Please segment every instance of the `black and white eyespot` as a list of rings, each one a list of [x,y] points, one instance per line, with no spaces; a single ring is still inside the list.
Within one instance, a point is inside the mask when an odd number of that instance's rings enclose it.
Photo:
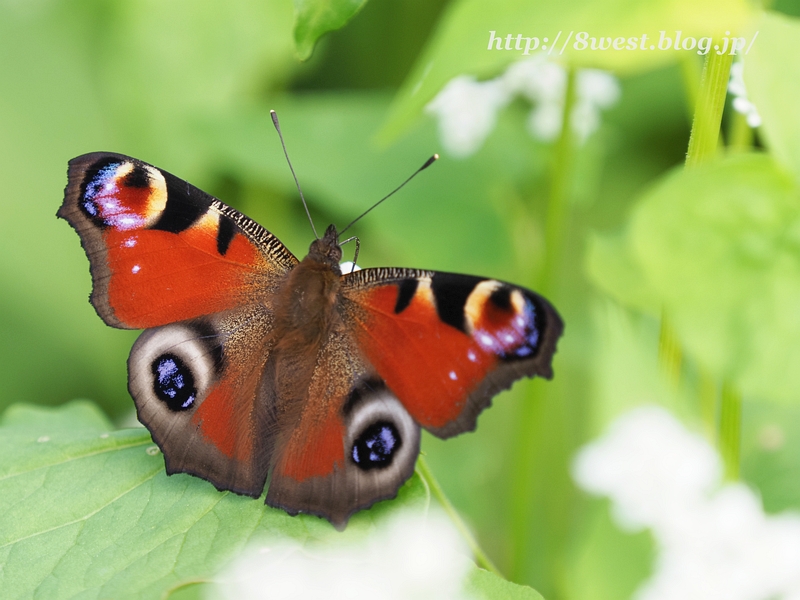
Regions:
[[[138,405],[152,402],[172,412],[191,410],[205,396],[215,378],[219,359],[209,342],[209,336],[196,328],[183,324],[176,324],[146,331],[137,341],[132,350],[129,360],[129,383],[131,393]]]
[[[348,463],[358,471],[372,474],[380,479],[387,478],[393,479],[412,470],[419,451],[419,427],[395,396],[381,382],[363,383],[354,390],[345,408],[347,428],[346,450]]]

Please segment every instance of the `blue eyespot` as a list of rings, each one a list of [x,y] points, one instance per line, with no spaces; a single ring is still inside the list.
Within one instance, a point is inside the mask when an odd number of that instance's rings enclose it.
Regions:
[[[173,354],[163,354],[155,359],[151,365],[153,377],[153,388],[155,395],[173,411],[181,411],[190,408],[196,400],[197,392],[192,372],[182,360]]]
[[[385,468],[389,466],[403,443],[396,427],[388,421],[379,421],[366,428],[353,445],[351,456],[356,465],[363,470],[369,470],[375,468]]]

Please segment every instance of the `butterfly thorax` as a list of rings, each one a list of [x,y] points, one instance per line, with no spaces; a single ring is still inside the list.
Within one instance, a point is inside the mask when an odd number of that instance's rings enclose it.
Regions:
[[[332,331],[341,326],[341,318],[336,306],[340,285],[341,272],[338,265],[338,257],[342,256],[332,225],[324,237],[313,242],[307,256],[291,270],[276,299],[274,307],[275,322],[273,333],[275,344],[271,350],[262,380],[261,387],[274,399],[276,412],[280,415],[281,430],[291,431],[300,417],[302,408],[306,404],[308,392],[318,360],[319,353]]]
[[[312,242],[307,256],[289,273],[287,282],[282,289],[275,307],[277,337],[280,341],[282,329],[288,335],[302,338],[305,344],[316,345],[324,338],[337,314],[335,306],[340,284],[341,271],[338,264],[342,254],[335,226],[330,225],[323,237]]]

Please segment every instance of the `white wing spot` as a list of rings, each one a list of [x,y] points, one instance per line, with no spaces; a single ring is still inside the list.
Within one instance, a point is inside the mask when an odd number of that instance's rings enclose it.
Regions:
[[[467,355],[469,360],[473,362],[475,362],[477,361],[477,357],[475,353],[472,349],[469,349]]]
[[[515,340],[514,336],[510,334],[506,334],[504,337],[504,340],[508,343],[513,343]]]
[[[131,237],[126,239],[123,243],[124,246],[130,248],[135,247],[137,242],[135,238]]]
[[[489,335],[485,333],[481,333],[480,336],[480,343],[486,346],[493,346],[494,342],[493,338]]]
[[[450,371],[449,374],[450,379],[454,381],[458,379],[456,372],[454,371]]]
[[[140,271],[140,266],[138,265],[134,265],[132,269],[132,273],[136,274],[137,273]]]

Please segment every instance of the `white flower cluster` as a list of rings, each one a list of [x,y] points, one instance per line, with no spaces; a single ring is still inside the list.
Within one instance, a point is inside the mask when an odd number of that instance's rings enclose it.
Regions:
[[[437,511],[424,514],[403,511],[360,542],[334,542],[323,545],[304,545],[292,539],[273,540],[251,548],[238,557],[217,579],[218,583],[212,589],[211,598],[229,600],[261,600],[265,599],[300,600],[316,599],[325,600],[406,600],[411,598],[425,600],[468,600],[462,591],[464,578],[470,565],[462,539],[450,521]]]
[[[654,406],[637,409],[619,418],[604,437],[581,450],[573,464],[573,477],[582,488],[595,494],[607,496],[612,500],[615,518],[621,526],[629,529],[650,528],[657,542],[658,554],[653,575],[637,591],[634,597],[640,600],[800,600],[800,517],[794,514],[766,515],[756,494],[741,483],[720,486],[721,464],[716,453],[702,437],[689,432],[665,410]]]
[[[426,112],[437,117],[441,141],[447,151],[458,157],[466,157],[477,151],[494,128],[498,112],[517,96],[522,96],[534,104],[528,120],[528,131],[536,138],[547,142],[555,140],[561,132],[567,79],[566,69],[548,59],[543,53],[528,59],[515,62],[498,78],[480,82],[471,76],[462,75],[452,79],[426,107]],[[576,99],[571,116],[572,127],[580,142],[584,142],[600,125],[600,110],[611,106],[619,99],[620,91],[616,78],[608,72],[584,68],[576,73]]]
[[[756,107],[748,98],[743,77],[743,61],[737,61],[732,64],[730,72],[730,78],[728,86],[728,90],[734,97],[732,101],[733,108],[738,112],[745,115],[747,123],[752,129],[760,126],[762,122],[760,115]]]

